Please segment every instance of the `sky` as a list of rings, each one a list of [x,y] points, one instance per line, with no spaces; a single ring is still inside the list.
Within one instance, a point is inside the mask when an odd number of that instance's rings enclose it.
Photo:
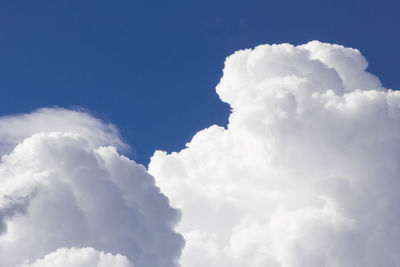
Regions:
[[[397,25],[399,4],[395,1],[382,1],[378,4],[368,1],[278,1],[137,3],[132,1],[60,1],[22,2],[0,2],[0,267],[226,267],[400,267],[400,209],[400,91],[396,65],[399,61]]]
[[[378,76],[386,88],[394,88],[400,81],[395,65],[400,60],[399,45],[400,39],[395,26],[400,24],[398,13],[400,5],[398,1],[317,1],[151,1],[0,1],[0,89],[2,93],[0,100],[0,115],[30,112],[43,107],[81,108],[118,126],[124,139],[133,148],[128,154],[138,162],[147,165],[155,149],[162,149],[170,152],[182,149],[196,132],[212,124],[226,125],[230,109],[228,105],[221,102],[214,90],[221,77],[225,58],[236,50],[254,47],[261,44],[282,43],[302,44],[312,40],[318,40],[358,48],[368,60],[370,64],[369,70]]]

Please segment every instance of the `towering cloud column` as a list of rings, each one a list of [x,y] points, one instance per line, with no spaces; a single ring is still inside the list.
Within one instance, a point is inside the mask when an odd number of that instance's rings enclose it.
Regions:
[[[173,230],[180,216],[177,210],[170,207],[168,200],[155,185],[153,177],[149,175],[144,167],[118,154],[117,149],[125,147],[115,128],[85,113],[61,109],[42,109],[30,114],[0,118],[0,151],[2,155],[0,166],[0,267],[20,266],[27,267],[110,267],[175,267],[184,243],[182,237]]]
[[[353,267],[400,266],[400,210],[397,205],[400,201],[400,92],[385,89],[376,77],[366,72],[367,62],[358,50],[314,41],[304,45],[294,46],[288,44],[259,46],[252,50],[239,51],[227,58],[222,78],[217,88],[220,98],[231,105],[232,111],[227,128],[212,126],[197,133],[184,149],[177,153],[155,152],[148,169],[164,193],[170,198],[172,206],[181,209],[183,216],[178,229],[184,236],[186,243],[181,261],[183,267],[249,267]]]

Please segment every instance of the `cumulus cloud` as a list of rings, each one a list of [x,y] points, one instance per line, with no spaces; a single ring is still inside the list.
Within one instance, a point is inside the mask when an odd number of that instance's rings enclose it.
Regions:
[[[232,110],[227,128],[212,126],[197,133],[182,151],[169,154],[158,150],[151,159],[149,170],[164,193],[169,197],[172,205],[182,210],[183,217],[177,230],[184,234],[186,242],[181,261],[183,267],[223,266],[242,267],[246,266],[259,267],[353,267],[400,266],[400,251],[398,243],[400,239],[399,181],[400,165],[400,92],[383,88],[378,78],[367,72],[367,62],[358,50],[314,41],[304,45],[294,46],[288,44],[259,46],[253,49],[239,51],[227,58],[221,80],[217,87],[217,92],[222,100],[230,104]]]
[[[62,267],[111,267],[109,266],[118,267],[134,267],[132,263],[124,256],[118,255],[120,254],[114,255],[110,253],[106,253],[97,251],[92,248],[73,248],[69,249],[61,248],[54,252],[47,255],[42,259],[40,259],[31,264],[24,264],[19,267],[55,267],[53,266]]]
[[[177,266],[176,262],[183,245],[183,238],[173,230],[180,216],[178,211],[170,207],[167,197],[162,194],[144,167],[118,153],[116,147],[124,146],[115,128],[85,113],[61,109],[43,109],[31,114],[0,118],[0,141],[6,148],[0,163],[0,266],[9,267],[31,262],[33,267],[42,266],[119,266],[154,267]],[[100,260],[98,265],[91,265],[96,259]],[[72,247],[92,247],[84,249],[73,249]]]

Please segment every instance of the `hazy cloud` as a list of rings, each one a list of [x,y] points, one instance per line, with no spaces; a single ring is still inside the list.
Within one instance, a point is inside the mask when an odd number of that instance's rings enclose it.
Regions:
[[[41,108],[32,113],[12,115],[0,117],[0,153],[3,154],[12,150],[18,143],[34,134],[42,132],[68,132],[77,133],[86,139],[92,146],[111,145],[121,149],[126,149],[127,145],[121,140],[118,130],[114,125],[105,122],[92,116],[86,112],[61,108]]]

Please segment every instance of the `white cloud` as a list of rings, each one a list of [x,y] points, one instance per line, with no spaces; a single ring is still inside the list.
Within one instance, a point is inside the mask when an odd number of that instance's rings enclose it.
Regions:
[[[7,142],[7,146],[15,144],[11,152],[2,156],[0,164],[0,267],[6,267],[21,264],[27,261],[32,262],[62,247],[92,247],[97,250],[126,256],[136,267],[175,266],[183,244],[183,238],[172,230],[179,219],[179,213],[170,207],[168,200],[155,185],[153,177],[149,175],[144,167],[119,154],[113,145],[123,144],[118,137],[118,132],[111,126],[84,113],[57,109],[45,109],[31,114],[4,118],[0,118],[0,124],[8,127],[0,127],[0,140]],[[87,253],[84,251],[66,251],[62,250],[43,259],[47,262],[60,255]],[[36,264],[43,264],[40,260]]]
[[[72,249],[61,248],[54,252],[47,255],[42,259],[40,259],[30,264],[24,264],[19,267],[88,267],[134,267],[134,265],[124,256],[118,254],[113,256],[111,253],[106,253],[97,251],[92,248],[70,248]]]
[[[12,150],[16,145],[24,139],[41,132],[70,132],[77,133],[86,139],[93,147],[103,145],[111,145],[121,149],[127,149],[127,145],[122,142],[118,131],[116,127],[110,123],[106,123],[82,111],[78,111],[59,108],[43,108],[28,114],[22,114],[0,117],[0,153],[3,154]]]
[[[222,78],[217,88],[218,95],[232,107],[228,128],[213,126],[197,133],[181,152],[169,154],[158,150],[152,157],[149,170],[162,190],[170,199],[172,205],[182,210],[183,217],[177,230],[184,234],[186,243],[181,260],[183,267],[209,266],[256,267],[351,267],[400,266],[400,249],[398,243],[400,239],[399,181],[400,167],[400,92],[385,89],[376,77],[366,72],[367,62],[358,50],[317,42],[294,47],[289,44],[259,46],[252,50],[239,51],[227,58]]]

